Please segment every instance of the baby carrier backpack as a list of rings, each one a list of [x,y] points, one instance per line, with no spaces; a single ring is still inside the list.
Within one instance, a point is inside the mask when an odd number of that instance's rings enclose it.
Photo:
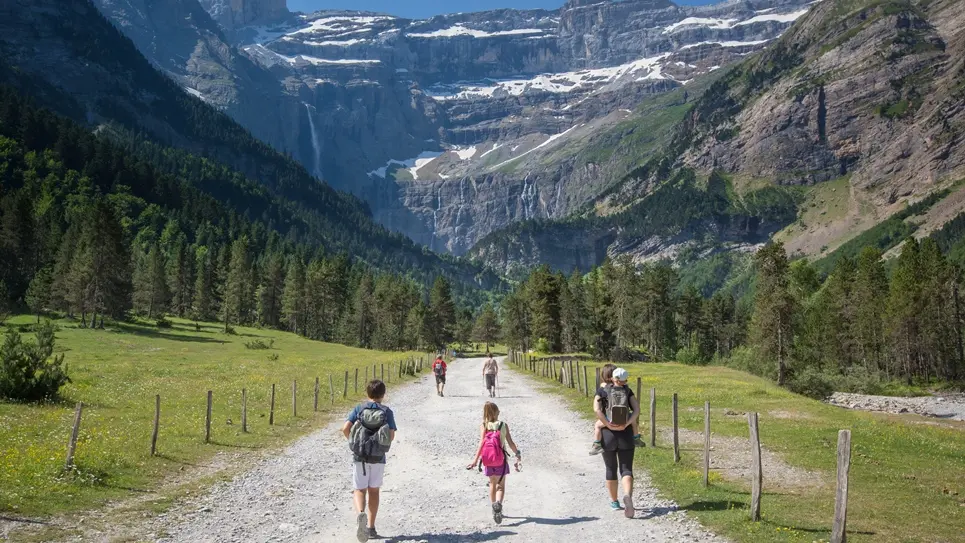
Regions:
[[[617,387],[608,384],[606,389],[607,395],[607,408],[606,417],[612,424],[623,425],[629,421],[630,413],[629,395],[625,386]]]

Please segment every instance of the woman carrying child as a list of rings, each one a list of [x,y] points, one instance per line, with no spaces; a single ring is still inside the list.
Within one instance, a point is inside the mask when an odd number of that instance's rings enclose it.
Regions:
[[[606,486],[610,499],[610,507],[615,510],[621,510],[621,505],[618,499],[618,473],[622,483],[624,494],[622,508],[627,518],[633,518],[635,513],[633,502],[633,474],[632,470],[635,447],[635,426],[639,413],[639,403],[632,390],[627,384],[628,372],[622,368],[609,370],[610,383],[598,389],[594,398],[594,410],[598,419],[603,426],[600,432],[602,452],[606,468]]]
[[[473,460],[467,467],[468,470],[474,469],[481,460],[484,467],[484,474],[490,479],[490,497],[494,520],[498,525],[503,520],[502,505],[505,493],[505,478],[509,473],[509,466],[507,448],[513,451],[515,458],[515,467],[518,472],[521,465],[521,454],[511,436],[508,424],[499,420],[499,410],[495,403],[486,402],[483,407],[483,420],[481,426],[481,433],[480,442]]]
[[[597,420],[594,426],[594,439],[589,454],[594,455],[604,452],[602,440],[602,429],[605,428],[605,421]],[[610,363],[604,365],[601,371],[601,387],[605,390],[607,386],[612,386],[612,378],[614,370],[618,368],[614,364]],[[639,419],[635,418],[632,426],[634,446],[642,448],[645,447],[645,443],[642,439],[639,432]]]

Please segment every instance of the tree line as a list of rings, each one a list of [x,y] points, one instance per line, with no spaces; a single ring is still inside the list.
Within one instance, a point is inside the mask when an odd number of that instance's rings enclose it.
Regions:
[[[265,189],[242,178],[225,179],[225,168],[179,151],[169,151],[182,158],[181,167],[198,169],[176,175],[139,152],[92,134],[71,121],[30,105],[13,93],[0,89],[0,226],[0,301],[11,310],[25,307],[39,316],[54,311],[77,319],[81,327],[100,328],[107,322],[140,316],[167,327],[166,315],[202,320],[220,320],[229,333],[234,325],[259,325],[289,330],[310,338],[381,349],[438,348],[450,343],[472,318],[456,306],[450,281],[439,273],[427,288],[427,276],[392,273],[325,245],[325,239],[305,235],[312,227],[298,228],[299,215],[285,215],[284,206],[266,196]]]
[[[773,379],[800,392],[822,397],[838,387],[873,392],[890,381],[958,380],[965,376],[961,272],[942,252],[936,239],[907,239],[898,257],[888,262],[877,248],[867,247],[856,257],[840,257],[826,278],[807,260],[790,261],[782,244],[770,243],[754,256],[754,272],[746,292],[739,296],[722,289],[707,298],[692,286],[681,286],[679,272],[667,262],[636,265],[626,257],[608,260],[585,275],[575,272],[568,278],[544,266],[534,270],[503,300],[500,310],[503,339],[510,347],[556,352],[588,352],[609,359],[641,358],[699,364],[714,362],[733,365]]]

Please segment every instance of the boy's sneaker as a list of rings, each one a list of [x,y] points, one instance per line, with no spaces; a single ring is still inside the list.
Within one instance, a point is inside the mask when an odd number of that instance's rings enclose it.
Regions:
[[[382,537],[377,533],[376,528],[372,527],[368,529],[368,535],[369,539],[382,539]]]
[[[641,448],[645,448],[646,446],[645,442],[642,439],[640,435],[636,435],[633,439],[635,447]]]
[[[502,506],[501,502],[494,502],[492,505],[493,513],[493,517],[496,524],[501,524],[503,519],[502,510]]]
[[[358,514],[357,521],[357,540],[362,543],[367,542],[370,536],[369,529],[367,525],[367,517],[366,513],[362,512]]]
[[[635,510],[633,504],[632,496],[628,495],[624,495],[623,500],[624,506],[624,510],[626,518],[630,519],[634,518]]]
[[[609,503],[612,510],[617,511],[621,510],[622,508],[619,501],[613,501]]]
[[[594,455],[601,454],[604,450],[601,442],[597,441],[594,441],[591,446],[589,453],[589,455]]]

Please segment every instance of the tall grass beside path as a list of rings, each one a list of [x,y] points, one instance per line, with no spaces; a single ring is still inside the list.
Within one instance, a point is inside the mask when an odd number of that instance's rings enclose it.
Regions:
[[[830,537],[834,506],[837,431],[844,428],[853,431],[847,533],[850,542],[965,542],[965,423],[846,410],[800,396],[746,373],[723,367],[696,367],[670,363],[619,364],[630,372],[630,385],[636,393],[637,377],[641,377],[641,435],[649,439],[649,389],[657,388],[657,448],[637,449],[636,466],[647,472],[658,490],[714,532],[741,542],[827,541]],[[749,521],[750,482],[731,469],[711,469],[709,489],[702,486],[703,432],[703,402],[711,402],[711,459],[733,452],[748,441],[747,412],[759,412],[762,448],[775,454],[779,465],[764,460],[763,472],[762,522]],[[575,389],[567,389],[549,379],[538,378],[553,392],[562,396],[587,417],[587,445],[591,439],[592,401]],[[678,393],[681,434],[681,462],[675,465],[669,433],[671,426],[671,394]],[[588,373],[592,388],[595,368],[604,363],[590,363]],[[740,450],[737,459],[750,467],[750,453],[742,460]],[[601,499],[605,499],[600,461]]]
[[[85,330],[68,321],[58,321],[57,352],[65,353],[71,382],[61,390],[62,401],[44,405],[0,402],[0,514],[19,517],[39,517],[96,507],[113,500],[153,493],[165,480],[208,469],[217,453],[232,455],[278,447],[315,428],[333,416],[341,416],[363,397],[366,371],[385,366],[389,403],[395,387],[400,384],[398,362],[426,354],[372,351],[312,341],[284,332],[238,327],[235,335],[222,334],[223,324],[202,324],[199,332],[192,321],[172,319],[173,328],[121,324],[107,330]],[[63,469],[76,401],[85,403],[73,471]],[[149,456],[156,394],[162,396],[157,456]],[[203,444],[207,390],[213,391],[211,444]],[[248,433],[241,432],[242,388],[247,389]],[[272,383],[276,385],[274,425],[269,425],[269,398]],[[274,342],[271,349],[248,349],[244,343],[259,339]],[[320,378],[319,412],[313,412],[315,377]],[[35,321],[25,316],[8,320],[8,326],[25,326]],[[297,380],[297,416],[292,415],[292,382]],[[348,396],[343,398],[345,371],[349,371]],[[359,368],[359,391],[355,393],[355,368]],[[329,375],[334,385],[335,402],[330,393]],[[403,375],[403,382],[415,378]]]

